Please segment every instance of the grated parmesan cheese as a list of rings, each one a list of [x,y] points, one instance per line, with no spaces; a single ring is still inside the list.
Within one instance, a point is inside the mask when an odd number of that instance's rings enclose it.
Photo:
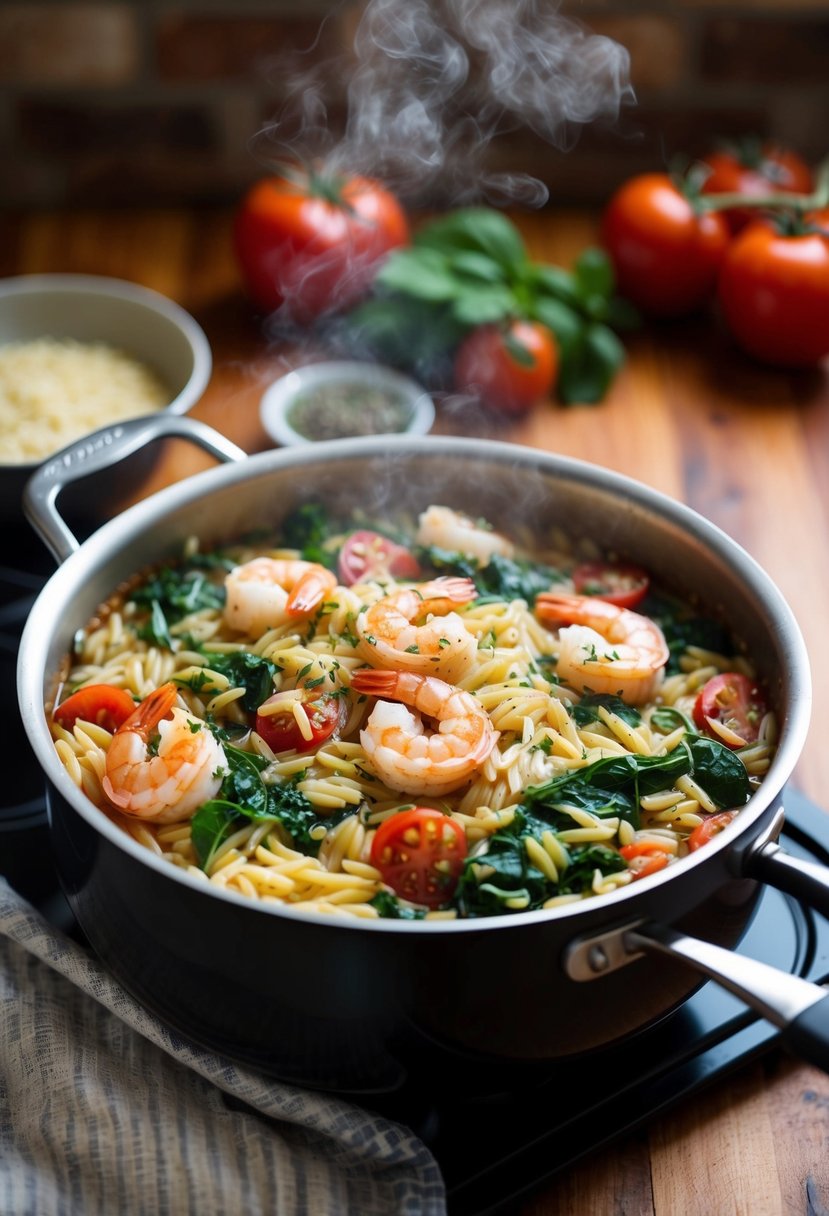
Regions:
[[[47,338],[0,345],[0,463],[11,464],[37,462],[84,435],[104,425],[162,409],[171,402],[171,393],[150,369],[132,357],[104,343]]]

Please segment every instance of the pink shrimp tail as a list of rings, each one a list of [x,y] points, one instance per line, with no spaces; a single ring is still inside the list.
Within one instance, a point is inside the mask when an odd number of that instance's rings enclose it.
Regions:
[[[421,586],[420,590],[424,600],[439,599],[445,599],[455,603],[467,603],[476,597],[477,591],[474,583],[470,578],[457,576],[441,576]]]
[[[336,579],[328,572],[312,569],[305,572],[291,591],[286,602],[285,611],[292,616],[306,616],[317,609],[322,602],[327,590],[336,585]]]
[[[169,681],[151,692],[136,708],[118,729],[118,733],[133,731],[146,740],[161,720],[168,716],[175,703],[178,693],[177,685]]]
[[[618,615],[618,609],[597,597],[573,595],[546,592],[538,595],[535,602],[536,615],[541,619],[561,623],[583,623],[587,607],[593,617],[603,616],[614,617]]]
[[[399,681],[399,673],[387,670],[365,669],[354,673],[351,680],[351,688],[358,692],[378,696],[384,695],[394,697]]]

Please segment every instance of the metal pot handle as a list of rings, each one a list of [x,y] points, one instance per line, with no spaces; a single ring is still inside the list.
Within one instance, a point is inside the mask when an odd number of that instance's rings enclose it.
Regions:
[[[570,944],[564,958],[564,968],[572,980],[583,981],[596,979],[633,961],[647,951],[663,954],[680,960],[732,992],[768,1021],[780,1028],[782,1041],[799,1057],[829,1073],[829,990],[800,977],[791,975],[761,962],[654,922],[620,926],[593,937],[578,939]]]
[[[35,472],[26,484],[23,494],[23,509],[27,518],[59,563],[79,548],[79,542],[58,512],[56,499],[64,487],[75,480],[100,471],[124,459],[154,440],[174,436],[190,440],[223,462],[246,459],[245,451],[202,422],[185,416],[163,412],[101,428],[58,452]]]
[[[781,1039],[795,1055],[829,1073],[829,990],[800,977],[788,974],[766,964],[658,924],[648,924],[625,935],[628,949],[646,949],[679,958],[732,992],[763,1017],[781,1030]]]
[[[784,808],[780,807],[765,831],[745,845],[735,844],[730,855],[730,867],[739,877],[749,877],[793,896],[829,919],[829,867],[793,856],[776,842],[782,828],[785,816]]]

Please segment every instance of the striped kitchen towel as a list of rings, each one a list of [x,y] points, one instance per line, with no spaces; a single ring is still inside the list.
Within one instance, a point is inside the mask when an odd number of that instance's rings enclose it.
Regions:
[[[50,925],[0,878],[0,1212],[5,1216],[280,1216],[444,1216],[445,1189],[436,1160],[410,1130],[340,1100],[283,1084],[183,1042],[126,994],[88,952]]]

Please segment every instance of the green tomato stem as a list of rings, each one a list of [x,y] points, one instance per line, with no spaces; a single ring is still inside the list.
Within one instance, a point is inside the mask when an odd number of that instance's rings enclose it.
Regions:
[[[748,195],[737,193],[723,193],[700,195],[695,201],[700,210],[711,212],[737,208],[765,209],[776,208],[784,208],[803,212],[821,209],[829,205],[829,157],[818,167],[814,192],[808,194],[786,193],[773,191],[766,195]]]

